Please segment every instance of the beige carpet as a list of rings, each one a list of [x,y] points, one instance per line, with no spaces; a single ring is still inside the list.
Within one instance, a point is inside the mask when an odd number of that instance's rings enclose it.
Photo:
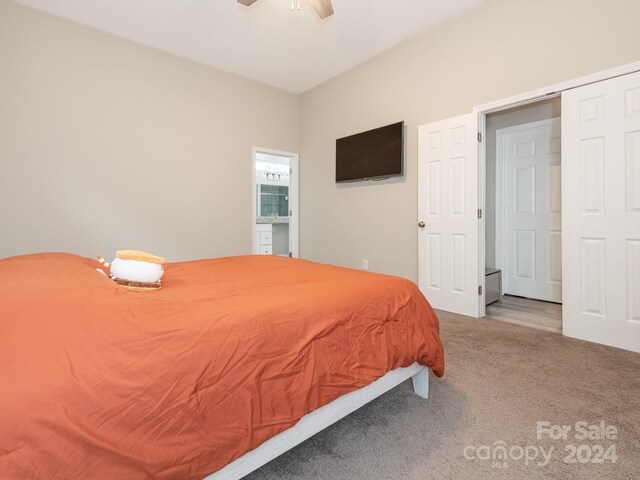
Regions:
[[[249,480],[332,479],[372,480],[377,479],[592,479],[640,479],[640,354],[566,338],[560,335],[490,320],[481,320],[439,312],[448,370],[442,379],[431,378],[430,400],[423,400],[413,394],[408,381],[250,475]],[[567,440],[537,439],[536,421],[573,426],[581,420],[595,425],[603,421],[618,428],[616,440],[575,440],[575,429],[568,433]],[[511,459],[494,466],[491,460],[465,459],[465,447],[492,446],[502,440],[516,457],[527,446],[532,457],[534,447],[540,456],[526,465],[524,459]],[[617,463],[564,463],[565,447],[570,444],[580,448],[582,461],[598,455],[600,444],[604,450],[615,444]],[[548,465],[538,466],[537,461],[544,462],[539,446],[547,453],[553,447]],[[486,455],[486,449],[470,449],[467,456]]]

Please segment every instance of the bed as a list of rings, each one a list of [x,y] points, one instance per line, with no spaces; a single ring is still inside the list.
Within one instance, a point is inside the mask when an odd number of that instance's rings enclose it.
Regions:
[[[0,260],[0,376],[4,384],[0,402],[0,471],[3,479],[43,478],[212,479],[237,479],[404,380],[412,377],[417,393],[427,397],[429,367],[437,377],[444,373],[444,357],[437,318],[415,284],[404,279],[294,259],[266,256],[244,256],[166,264],[162,290],[155,292],[129,292],[95,271],[98,261],[69,254],[54,253],[19,256]]]

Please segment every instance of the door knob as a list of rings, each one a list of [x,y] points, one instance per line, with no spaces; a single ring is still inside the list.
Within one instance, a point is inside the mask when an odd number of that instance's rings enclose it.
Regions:
[[[420,228],[424,228],[426,224],[425,223],[424,221],[420,221],[418,224],[418,225]]]

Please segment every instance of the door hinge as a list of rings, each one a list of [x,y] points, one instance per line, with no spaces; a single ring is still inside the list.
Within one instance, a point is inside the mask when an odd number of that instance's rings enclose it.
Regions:
[[[477,215],[478,219],[481,219],[482,217],[482,209],[478,209],[477,211]]]
[[[292,257],[292,252],[289,252],[288,255],[290,257]]]
[[[292,174],[293,170],[292,171],[292,167],[289,168],[289,173]]]
[[[481,132],[477,132],[477,138],[479,143],[483,142],[482,141],[482,134]]]
[[[292,210],[289,210],[289,215],[291,218],[292,214]]]
[[[478,295],[481,296],[482,294],[482,290],[483,292],[482,286],[478,286]]]

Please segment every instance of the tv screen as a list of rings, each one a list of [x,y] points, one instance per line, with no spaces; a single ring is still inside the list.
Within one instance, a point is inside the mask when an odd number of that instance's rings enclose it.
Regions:
[[[336,182],[345,182],[361,180],[381,179],[390,177],[403,175],[404,153],[404,122],[399,122],[390,125],[342,138],[336,140]]]

